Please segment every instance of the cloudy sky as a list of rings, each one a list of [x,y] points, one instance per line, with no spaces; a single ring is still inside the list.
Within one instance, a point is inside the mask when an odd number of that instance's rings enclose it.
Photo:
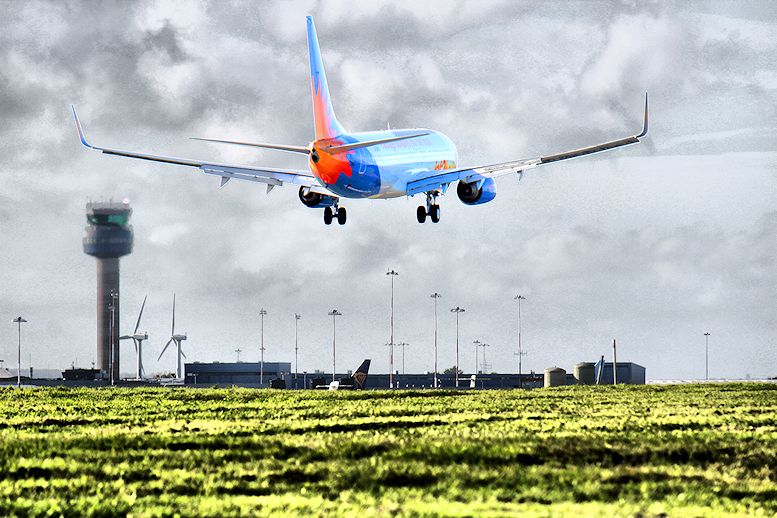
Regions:
[[[89,367],[96,358],[95,260],[82,252],[87,201],[131,200],[135,252],[121,260],[122,333],[132,331],[144,296],[149,295],[140,330],[148,332],[145,361],[148,373],[174,370],[174,354],[156,360],[170,333],[172,297],[177,294],[176,332],[189,333],[183,348],[190,361],[234,361],[238,347],[243,361],[259,361],[260,309],[268,311],[264,321],[265,361],[294,361],[294,312],[299,313],[299,370],[331,369],[332,308],[344,314],[337,321],[338,370],[354,369],[364,357],[373,358],[373,372],[389,371],[391,268],[400,273],[395,279],[395,342],[406,342],[406,372],[434,369],[434,292],[438,292],[439,370],[455,364],[456,320],[450,309],[460,305],[460,366],[470,373],[475,367],[475,339],[489,344],[485,355],[493,371],[517,373],[518,293],[526,297],[521,305],[524,372],[612,357],[612,339],[618,340],[618,359],[645,365],[649,379],[704,378],[705,331],[710,333],[710,377],[777,376],[777,8],[773,2],[464,2],[376,1],[370,2],[0,1],[0,9],[0,358],[15,367],[18,314],[29,320],[22,328],[22,368]],[[334,105],[341,123],[351,131],[421,127],[442,131],[457,144],[460,165],[481,165],[569,150],[640,132],[645,91],[650,92],[650,134],[639,145],[543,167],[497,179],[498,197],[484,206],[465,206],[452,191],[441,199],[442,222],[418,225],[414,213],[423,198],[343,202],[350,217],[345,227],[323,225],[322,211],[302,206],[293,187],[278,188],[267,197],[263,186],[235,181],[219,190],[219,180],[194,169],[108,156],[86,149],[78,141],[69,106],[75,103],[89,140],[101,146],[236,163],[305,169],[304,156],[190,141],[189,136],[307,145],[314,137],[305,22],[308,13],[315,19]],[[121,353],[122,371],[131,372],[135,352],[129,343]],[[395,365],[401,371],[402,352],[397,350]]]

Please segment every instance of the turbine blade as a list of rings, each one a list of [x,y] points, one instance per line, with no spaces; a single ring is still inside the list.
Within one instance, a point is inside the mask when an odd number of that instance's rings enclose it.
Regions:
[[[145,304],[146,303],[147,295],[145,296],[141,308],[136,324],[133,334],[136,334],[139,326]]]
[[[162,351],[159,356],[158,361],[159,361],[166,350],[167,348],[173,340],[172,338],[171,338],[164,347]]]
[[[172,329],[171,336],[173,336],[175,335],[174,331],[175,317],[175,295],[174,293],[173,302],[172,322]]]

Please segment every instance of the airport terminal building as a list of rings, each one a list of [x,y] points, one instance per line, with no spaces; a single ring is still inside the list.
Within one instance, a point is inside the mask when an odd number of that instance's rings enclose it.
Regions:
[[[252,388],[314,388],[328,385],[332,380],[332,374],[321,371],[298,373],[296,382],[291,362],[215,362],[209,363],[195,362],[185,364],[184,384],[190,386],[236,386]],[[496,373],[482,374],[461,373],[458,378],[458,389],[498,389],[521,388],[528,389],[549,386],[584,384],[613,384],[613,363],[600,361],[596,363],[583,363],[576,365],[574,373],[558,368],[548,369],[545,374],[531,372],[520,375],[513,373]],[[369,373],[364,389],[390,389],[392,380],[395,389],[430,389],[435,387],[435,373],[428,372],[421,374],[395,374],[391,378],[388,373]],[[629,362],[617,362],[617,383],[645,384],[645,367]],[[454,390],[457,386],[454,374],[437,374],[437,388]],[[544,380],[549,371],[553,373],[554,380],[550,385]],[[336,375],[337,380],[352,375],[351,371]]]

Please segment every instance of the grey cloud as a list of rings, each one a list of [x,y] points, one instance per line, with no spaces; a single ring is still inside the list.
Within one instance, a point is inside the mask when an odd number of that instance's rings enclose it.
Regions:
[[[3,314],[29,314],[32,356],[68,366],[74,349],[82,360],[93,356],[94,262],[80,252],[87,198],[129,197],[135,209],[136,251],[122,262],[125,327],[148,292],[148,330],[160,343],[168,332],[172,292],[179,293],[180,322],[194,357],[230,355],[239,341],[248,352],[258,336],[256,311],[263,306],[273,314],[267,337],[287,346],[296,310],[303,314],[309,349],[306,368],[327,368],[321,347],[327,346],[332,306],[348,312],[342,328],[354,358],[369,350],[384,371],[388,297],[387,268],[397,269],[397,331],[410,343],[408,369],[424,370],[431,318],[430,293],[441,292],[441,341],[454,341],[449,307],[466,307],[465,339],[492,341],[495,357],[511,354],[517,289],[528,294],[524,325],[532,352],[523,367],[540,369],[568,358],[587,359],[616,334],[641,347],[633,359],[648,364],[649,376],[668,371],[692,375],[675,366],[678,348],[714,322],[730,347],[749,350],[751,342],[769,343],[774,330],[775,213],[764,214],[762,198],[772,194],[763,174],[748,173],[773,159],[774,95],[764,71],[774,43],[732,38],[703,42],[695,28],[697,8],[638,3],[498,3],[437,18],[389,6],[374,13],[328,18],[325,4],[313,9],[340,122],[355,130],[422,125],[448,133],[459,146],[461,163],[473,164],[569,149],[639,130],[643,91],[651,89],[653,161],[647,144],[529,172],[520,184],[513,178],[500,179],[498,199],[481,207],[463,207],[452,190],[442,200],[443,222],[418,226],[413,213],[422,199],[348,203],[349,225],[323,228],[320,213],[299,205],[294,188],[276,189],[268,198],[260,187],[232,182],[220,191],[217,180],[192,169],[125,160],[85,150],[76,139],[68,104],[77,103],[89,137],[99,144],[182,156],[229,157],[234,150],[187,141],[189,135],[242,138],[304,145],[313,137],[304,17],[293,28],[277,26],[282,5],[247,2],[205,4],[205,19],[193,28],[175,16],[148,30],[134,24],[149,9],[147,3],[124,3],[107,11],[86,3],[12,3],[0,23],[0,100],[4,125],[0,128],[3,291],[0,304]],[[248,162],[305,169],[305,158],[265,152],[239,154]],[[386,80],[386,92],[372,101],[370,86],[354,88],[347,66]],[[648,38],[648,51],[620,53],[616,31],[630,28],[636,41]],[[765,152],[722,161],[714,158],[730,150]],[[598,94],[580,92],[587,79],[604,85]],[[745,371],[752,359],[732,359],[732,370]],[[709,171],[688,173],[688,162],[702,163]],[[175,73],[183,86],[161,87]],[[654,27],[660,39],[636,31]],[[758,23],[772,23],[767,11]]]

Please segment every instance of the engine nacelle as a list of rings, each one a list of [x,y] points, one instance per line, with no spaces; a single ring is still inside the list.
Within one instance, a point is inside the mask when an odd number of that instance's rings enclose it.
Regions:
[[[299,197],[303,204],[311,208],[320,208],[331,207],[335,205],[335,198],[331,196],[315,192],[314,192],[303,186],[299,191]]]
[[[494,199],[496,195],[496,185],[493,178],[486,178],[478,189],[478,182],[466,183],[460,180],[457,187],[457,194],[459,198],[464,204],[471,205],[483,204]]]

